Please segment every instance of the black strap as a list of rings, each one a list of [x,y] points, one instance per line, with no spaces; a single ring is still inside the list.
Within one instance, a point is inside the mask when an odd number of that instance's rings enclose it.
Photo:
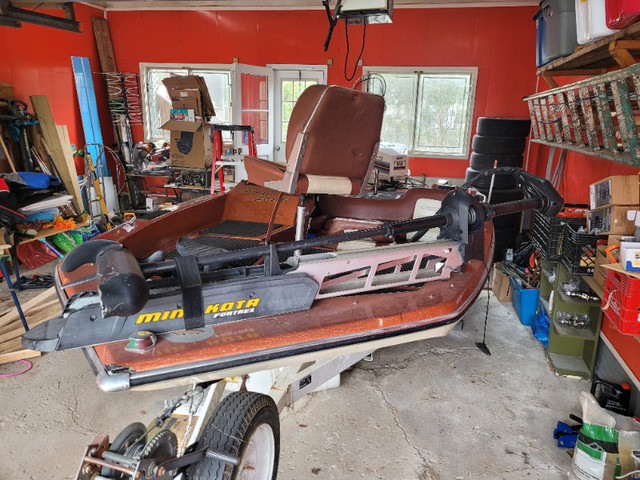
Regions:
[[[180,256],[175,259],[176,270],[182,293],[182,298],[185,329],[190,330],[204,327],[204,314],[202,296],[202,280],[195,256]]]

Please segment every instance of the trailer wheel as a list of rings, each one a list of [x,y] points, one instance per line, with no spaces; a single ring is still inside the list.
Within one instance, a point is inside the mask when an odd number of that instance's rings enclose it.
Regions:
[[[129,425],[122,430],[116,437],[109,447],[108,451],[120,454],[125,454],[135,441],[145,434],[146,428],[144,424],[137,422]],[[105,477],[119,479],[125,478],[125,474],[113,470],[107,467],[103,467],[102,470],[101,475]],[[141,449],[147,441],[141,441]]]
[[[220,403],[209,419],[198,442],[198,449],[207,447],[215,451],[233,456],[239,459],[239,464],[235,466],[207,456],[188,470],[188,479],[194,480],[275,480],[277,475],[280,443],[279,418],[277,407],[271,397],[259,393],[242,391],[232,393]]]

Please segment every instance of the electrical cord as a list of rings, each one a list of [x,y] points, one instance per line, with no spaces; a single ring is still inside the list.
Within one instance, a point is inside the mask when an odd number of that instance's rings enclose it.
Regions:
[[[347,66],[350,48],[349,45],[348,27],[348,23],[345,19],[345,25],[346,47],[346,53],[344,67],[344,72],[345,80],[352,81],[356,74],[357,68],[362,56],[365,47],[366,31],[367,24],[365,20],[363,31],[362,42],[362,47],[360,53],[356,62],[351,76],[349,78],[347,75]]]

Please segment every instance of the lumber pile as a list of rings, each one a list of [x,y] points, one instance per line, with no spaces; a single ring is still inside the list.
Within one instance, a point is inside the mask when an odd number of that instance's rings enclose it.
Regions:
[[[15,306],[0,317],[0,364],[33,357],[40,355],[40,352],[24,349],[21,344],[21,337],[24,333],[24,329],[17,310]],[[37,296],[21,305],[24,314],[28,325],[31,328],[63,312],[53,286]]]

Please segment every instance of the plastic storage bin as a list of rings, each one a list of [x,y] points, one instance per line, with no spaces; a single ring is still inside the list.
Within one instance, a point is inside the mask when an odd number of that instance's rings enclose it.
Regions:
[[[532,325],[537,315],[538,304],[539,300],[539,289],[529,288],[524,288],[520,281],[511,277],[512,293],[512,304],[521,323],[528,326]]]
[[[542,9],[539,9],[532,19],[536,22],[536,66],[540,67],[544,65],[550,61],[547,55],[545,42],[546,40],[546,23],[544,18]]]
[[[622,29],[640,20],[640,2],[637,0],[605,0],[606,20],[607,26],[612,29]]]
[[[544,20],[545,51],[547,62],[573,53],[577,44],[576,23],[576,16],[574,0],[543,0],[540,4]]]
[[[575,0],[576,25],[577,39],[578,43],[583,44],[589,44],[616,32],[617,30],[610,29],[607,25],[606,17],[605,0]]]
[[[635,278],[620,272],[608,269],[604,292],[604,301],[603,311],[604,315],[609,318],[619,331],[623,334],[636,336],[640,334],[640,279]]]

